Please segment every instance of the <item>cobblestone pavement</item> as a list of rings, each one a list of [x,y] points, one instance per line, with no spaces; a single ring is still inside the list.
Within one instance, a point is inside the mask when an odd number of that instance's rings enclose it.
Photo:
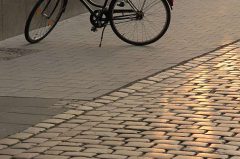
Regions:
[[[99,49],[100,31],[96,33],[92,33],[88,14],[79,16],[65,21],[59,25],[49,37],[41,43],[34,45],[28,45],[23,37],[21,36],[4,41],[0,43],[0,50],[19,50],[24,49],[24,52],[30,50],[30,54],[7,61],[0,61],[0,96],[30,97],[47,98],[57,98],[91,100],[104,94],[119,88],[134,81],[175,65],[181,62],[192,58],[212,50],[218,47],[239,39],[240,29],[239,31],[240,17],[239,11],[240,5],[240,0],[219,0],[215,1],[203,0],[194,0],[194,2],[185,0],[176,0],[175,6],[173,12],[171,27],[165,36],[159,41],[153,45],[146,47],[137,47],[128,45],[120,41],[113,33],[109,27],[106,32],[103,44],[103,48]]]
[[[75,104],[65,105],[61,105],[67,101],[55,103],[58,99],[68,99],[71,104],[73,99],[79,99],[83,102],[96,98],[126,85],[137,80],[153,74],[159,71],[173,66],[181,62],[197,56],[223,45],[239,39],[239,33],[240,16],[239,12],[240,4],[240,0],[219,0],[215,1],[203,0],[195,0],[194,2],[185,0],[176,0],[174,9],[172,13],[172,22],[170,28],[165,36],[159,41],[153,45],[146,47],[140,47],[130,46],[122,42],[107,28],[102,49],[98,48],[100,37],[100,31],[96,33],[90,32],[89,18],[88,14],[78,16],[62,22],[47,39],[36,45],[28,45],[22,36],[16,37],[0,42],[0,138],[23,130],[27,127],[49,118],[53,115],[63,112],[65,108],[74,108]]]
[[[7,138],[0,140],[0,158],[3,159],[13,158],[18,159],[86,159],[90,158],[109,159],[163,158],[186,159],[204,159],[209,158],[236,159],[240,158],[240,42],[191,60],[187,62],[134,83],[102,97],[87,103],[80,103],[74,102],[75,109],[71,109],[50,119],[44,121],[18,134],[12,135]]]

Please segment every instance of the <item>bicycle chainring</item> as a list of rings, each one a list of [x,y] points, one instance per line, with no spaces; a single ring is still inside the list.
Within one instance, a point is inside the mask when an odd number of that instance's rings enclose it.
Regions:
[[[107,25],[108,21],[109,21],[108,16],[108,12],[104,10],[95,10],[93,14],[91,14],[90,19],[91,24],[95,27],[97,28],[101,28]]]

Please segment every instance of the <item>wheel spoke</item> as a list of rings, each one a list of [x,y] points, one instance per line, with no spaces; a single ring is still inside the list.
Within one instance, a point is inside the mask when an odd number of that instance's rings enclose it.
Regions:
[[[31,13],[26,27],[27,29],[27,33],[25,33],[26,39],[30,42],[36,42],[42,39],[54,28],[60,17],[62,12],[63,2],[62,0],[39,0]]]
[[[131,44],[138,45],[144,45],[149,44],[154,42],[163,36],[167,29],[169,25],[170,19],[170,11],[166,3],[162,0],[138,0],[124,1],[126,5],[118,5],[118,3],[123,1],[116,0],[112,10],[112,16],[111,23],[113,30],[117,35],[120,39]],[[131,4],[138,8],[138,11],[133,14],[129,13],[133,7],[127,2],[131,2]],[[120,12],[124,10],[128,10],[128,12]]]

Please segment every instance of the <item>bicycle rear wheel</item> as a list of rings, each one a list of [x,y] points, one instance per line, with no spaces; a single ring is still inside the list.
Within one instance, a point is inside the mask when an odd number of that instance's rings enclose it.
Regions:
[[[25,27],[25,37],[28,42],[32,43],[36,43],[44,39],[54,28],[60,19],[63,12],[64,2],[63,0],[39,0],[33,8],[27,20]]]
[[[113,32],[122,40],[130,44],[135,45],[147,45],[155,42],[161,38],[166,32],[169,26],[171,18],[171,11],[169,5],[166,0],[112,0],[109,10],[110,22]]]

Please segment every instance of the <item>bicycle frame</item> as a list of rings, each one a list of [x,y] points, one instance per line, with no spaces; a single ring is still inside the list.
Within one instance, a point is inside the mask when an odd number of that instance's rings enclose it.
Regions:
[[[88,10],[91,14],[95,16],[94,14],[94,10],[90,7],[92,6],[103,9],[106,8],[107,4],[109,0],[105,0],[104,4],[102,5],[97,4],[95,3],[91,0],[79,0]],[[173,5],[173,1],[175,0],[166,0],[168,3],[171,9],[172,9]],[[67,6],[68,2],[68,0],[64,0],[64,5],[63,12],[64,12]]]
[[[139,21],[143,19],[148,21],[148,18],[144,19],[145,15],[152,15],[150,14],[145,14],[149,9],[156,10],[156,8],[152,8],[158,0],[153,0],[148,3],[148,0],[144,0],[142,5],[139,3],[135,4],[136,1],[132,0],[100,0],[103,2],[95,2],[95,0],[79,0],[82,4],[90,13],[90,21],[92,25],[91,31],[97,31],[98,28],[103,28],[102,31],[100,46],[103,38],[103,34],[105,29],[107,25],[111,25],[113,32],[122,40],[130,44],[137,45],[147,45],[152,43],[160,39],[164,35],[167,30],[169,26],[171,17],[171,13],[170,8],[172,8],[174,0],[159,0],[159,2],[162,1],[162,4],[165,8],[164,16],[166,12],[166,20],[163,24],[163,28],[160,28],[160,33],[156,32],[156,36],[152,36],[150,40],[145,30],[146,38],[142,37],[142,41],[139,41],[139,39],[134,38],[136,26],[134,29],[133,38],[125,37],[125,33],[121,34],[122,31],[117,28],[115,24],[126,23],[133,21],[133,23]],[[44,39],[53,29],[61,18],[63,12],[65,12],[69,0],[58,0],[54,1],[50,0],[38,0],[28,17],[25,27],[25,39],[31,43],[36,43]],[[39,15],[45,17],[44,25],[41,19],[40,24],[31,23],[33,19],[39,18]],[[59,6],[60,7],[56,14],[56,17],[51,18],[54,13]],[[151,27],[151,23],[148,23],[148,27],[144,28],[144,30]],[[142,33],[143,37],[143,29],[138,33]],[[155,23],[157,27],[160,23]],[[150,32],[155,29],[150,28]],[[157,11],[154,16],[159,14]],[[41,30],[37,32],[33,32],[36,30]],[[48,9],[49,6],[53,8]],[[142,22],[141,24],[145,26]],[[35,14],[37,17],[35,18]]]
[[[95,3],[91,0],[79,0],[88,10],[90,13],[94,15],[94,11],[91,7],[91,6],[96,7],[102,9],[106,8],[107,4],[109,0],[105,0],[104,4],[102,5],[100,5]],[[66,7],[68,3],[68,0],[64,0],[64,12],[66,8]]]

